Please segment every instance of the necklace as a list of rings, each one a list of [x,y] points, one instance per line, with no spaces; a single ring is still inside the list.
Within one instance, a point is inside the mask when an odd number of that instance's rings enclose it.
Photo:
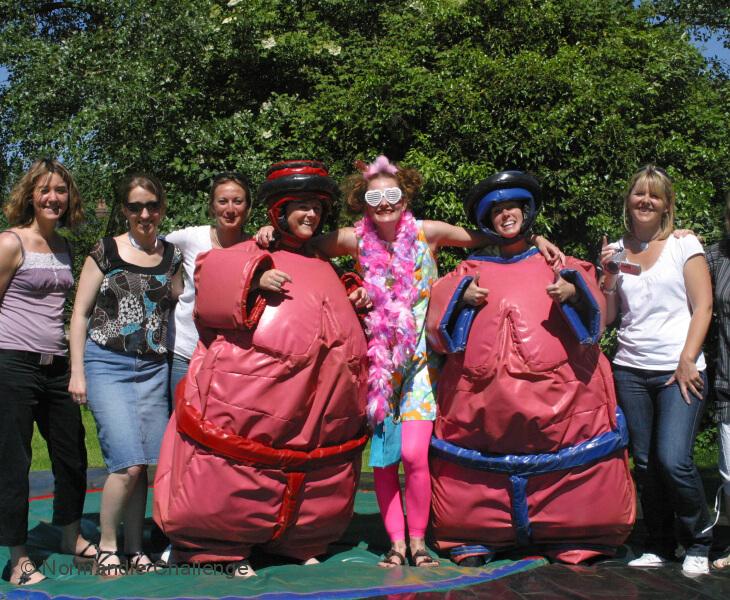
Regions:
[[[373,303],[373,308],[365,318],[368,341],[368,356],[370,360],[368,378],[368,394],[367,413],[371,423],[378,424],[387,416],[391,394],[393,374],[412,356],[417,340],[415,321],[412,310],[418,291],[414,279],[416,253],[415,244],[418,233],[418,227],[411,213],[406,210],[400,218],[395,239],[390,245],[380,238],[372,221],[368,215],[354,225],[361,242],[359,260],[364,280],[364,285]]]
[[[656,235],[652,236],[648,241],[644,241],[639,238],[635,234],[631,233],[632,237],[638,242],[639,246],[639,253],[644,251],[649,248],[651,242],[655,240],[656,239]]]
[[[131,245],[136,249],[144,252],[150,254],[154,252],[158,249],[159,243],[160,243],[159,238],[155,237],[155,242],[154,246],[150,249],[148,249],[143,246],[132,236],[131,232],[128,232],[128,238]]]
[[[220,239],[220,237],[217,229],[215,226],[211,226],[212,244],[216,247],[220,248],[224,248],[228,247],[233,244],[229,244],[228,246],[224,246]],[[239,230],[238,235],[238,240],[235,241],[234,244],[243,240],[243,232]]]

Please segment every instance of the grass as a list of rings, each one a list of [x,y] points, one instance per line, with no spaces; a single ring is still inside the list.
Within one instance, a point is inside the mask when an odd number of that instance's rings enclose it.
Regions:
[[[86,407],[81,408],[82,419],[86,433],[85,437],[89,467],[103,467],[104,463],[99,445],[96,427],[91,411]],[[51,466],[45,441],[40,434],[36,425],[32,442],[32,457],[31,470],[50,470]]]

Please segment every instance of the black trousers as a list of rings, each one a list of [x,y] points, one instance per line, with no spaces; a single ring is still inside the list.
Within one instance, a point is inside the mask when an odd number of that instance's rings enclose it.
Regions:
[[[69,379],[68,359],[58,357],[49,365],[40,365],[36,354],[18,351],[0,350],[0,464],[0,545],[13,546],[25,544],[27,539],[29,498],[29,473],[31,462],[31,443],[34,421],[47,444],[55,482],[55,492],[53,504],[53,524],[61,526],[70,524],[81,517],[86,489],[87,456],[85,446],[85,433],[79,408],[72,400],[67,390]]]

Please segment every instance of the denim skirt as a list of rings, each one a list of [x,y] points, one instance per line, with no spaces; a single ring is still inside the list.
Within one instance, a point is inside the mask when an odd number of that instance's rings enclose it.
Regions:
[[[96,422],[101,449],[108,472],[116,472],[131,466],[157,463],[162,439],[168,420],[167,390],[169,373],[167,362],[164,357],[157,360],[116,352],[101,346],[87,339],[84,360],[88,402]]]

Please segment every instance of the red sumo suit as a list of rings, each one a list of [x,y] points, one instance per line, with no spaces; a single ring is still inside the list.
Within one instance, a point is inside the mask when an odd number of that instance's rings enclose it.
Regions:
[[[328,545],[340,537],[351,519],[359,474],[362,449],[367,440],[365,410],[367,385],[366,344],[364,333],[337,274],[328,262],[302,254],[301,241],[284,232],[285,242],[272,252],[261,250],[251,241],[226,249],[215,249],[198,257],[195,275],[196,293],[195,321],[201,335],[187,374],[176,393],[176,409],[164,437],[155,484],[154,518],[173,543],[176,559],[193,562],[242,560],[248,557],[254,544],[269,552],[301,560],[325,553]],[[308,161],[275,164],[259,193],[268,203],[276,226],[282,227],[278,216],[287,202],[315,194],[325,207],[338,191],[322,164]],[[249,291],[254,274],[273,268],[283,270],[293,278],[282,294]]]
[[[545,291],[556,275],[535,248],[509,258],[473,255],[433,286],[427,324],[429,340],[436,351],[448,355],[438,385],[438,411],[431,451],[432,499],[432,530],[438,550],[449,550],[456,563],[473,556],[487,561],[495,550],[530,546],[565,562],[577,563],[597,554],[611,554],[629,536],[635,517],[635,494],[627,459],[628,431],[617,406],[610,364],[597,346],[606,304],[590,264],[570,258],[560,276],[575,285],[580,303],[558,305]],[[467,198],[467,213],[486,232],[496,236],[482,218],[493,203],[513,198],[526,199],[524,235],[534,220],[540,188],[534,177],[514,171],[497,174],[477,186]],[[479,285],[489,289],[486,304],[476,309],[458,303],[476,273],[480,273]]]

